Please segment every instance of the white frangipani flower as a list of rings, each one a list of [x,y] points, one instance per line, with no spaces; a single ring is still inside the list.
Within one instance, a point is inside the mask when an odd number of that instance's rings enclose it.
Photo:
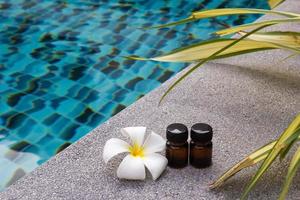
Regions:
[[[159,135],[153,132],[151,132],[145,140],[146,127],[128,127],[121,129],[121,133],[126,136],[130,138],[130,144],[122,140],[117,138],[113,138],[107,141],[104,147],[103,154],[103,158],[106,163],[113,157],[121,153],[127,152],[129,153],[123,160],[120,164],[117,171],[117,176],[122,179],[140,180],[144,180],[146,176],[145,167],[149,170],[152,176],[153,180],[157,179],[165,169],[168,162],[166,158],[158,153],[165,149],[166,141]]]

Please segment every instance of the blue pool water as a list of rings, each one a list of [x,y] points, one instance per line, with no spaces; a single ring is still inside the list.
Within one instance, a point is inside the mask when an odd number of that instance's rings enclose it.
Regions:
[[[253,21],[258,16],[235,16],[204,20],[191,24],[157,30],[144,30],[139,28],[176,21],[187,16],[193,11],[204,9],[222,7],[244,7],[267,8],[266,1],[252,0],[139,0],[134,1],[110,0],[0,0],[0,190],[6,187],[50,158],[126,107],[159,85],[186,66],[186,64],[173,64],[125,60],[122,56],[134,54],[149,57],[201,40],[211,37],[210,33],[223,27],[217,23],[221,21],[233,25]]]

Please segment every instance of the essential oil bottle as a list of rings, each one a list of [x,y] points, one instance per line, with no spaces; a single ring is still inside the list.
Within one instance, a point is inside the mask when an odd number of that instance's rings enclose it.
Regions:
[[[182,168],[188,165],[188,152],[189,146],[187,141],[188,137],[188,128],[183,124],[177,123],[173,123],[168,126],[166,132],[167,141],[166,148],[166,157],[168,160],[168,166],[172,167],[173,168]]]
[[[190,164],[195,167],[198,168],[204,168],[210,166],[212,163],[212,141],[213,131],[211,126],[207,124],[203,123],[196,123],[198,124],[194,124],[191,128],[191,132],[190,153]]]

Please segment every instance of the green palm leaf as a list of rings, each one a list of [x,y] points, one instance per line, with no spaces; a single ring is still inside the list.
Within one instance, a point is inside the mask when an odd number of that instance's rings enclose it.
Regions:
[[[291,47],[299,48],[300,46],[300,33],[298,32],[294,32],[288,31],[290,32],[280,31],[272,31],[268,32],[265,32],[261,33],[261,32],[250,35],[248,38],[253,40],[265,42],[269,42],[278,44],[285,45]],[[247,34],[244,32],[243,32],[238,33],[242,35]]]
[[[289,126],[283,133],[279,138],[265,160],[264,161],[255,175],[251,180],[247,187],[246,187],[245,191],[242,196],[242,199],[245,199],[250,191],[255,186],[257,182],[265,172],[268,169],[275,159],[286,145],[286,141],[292,136],[300,124],[300,113]]]
[[[186,47],[175,50],[167,54],[151,58],[144,58],[136,56],[127,56],[127,58],[137,60],[150,60],[164,62],[191,62],[198,61],[204,59],[208,57],[214,53],[229,45],[238,39],[216,39],[208,41],[199,43]],[[257,51],[275,49],[279,47],[274,44],[265,42],[249,40],[242,40],[234,46],[229,49],[223,51],[213,58],[215,59],[227,57],[237,55],[244,53],[248,53]]]
[[[293,51],[295,53],[299,54],[300,52],[300,48],[291,47],[286,45],[283,45],[279,43],[274,43],[276,42],[272,43],[277,46],[277,47],[281,49]]]
[[[270,25],[264,25],[248,33],[240,38],[236,40],[235,40],[231,43],[219,50],[207,57],[202,60],[197,64],[190,69],[178,79],[171,85],[163,95],[160,100],[159,103],[160,104],[170,91],[179,83],[195,70],[200,67],[200,66],[208,61],[213,59],[221,53],[237,44],[241,41],[246,38],[250,35]]]
[[[287,32],[273,31],[275,32],[270,31],[272,32],[256,33],[251,35],[247,38],[257,41],[268,42],[273,44],[277,46],[279,48],[287,50],[294,52],[296,55],[300,54],[300,33],[298,32]],[[242,35],[247,34],[244,32],[238,32]]]
[[[258,51],[274,49],[276,48],[285,49],[292,51],[298,54],[300,53],[299,46],[300,48],[300,33],[296,32],[273,32],[257,33],[249,35],[248,38],[252,40],[243,40],[234,46],[224,51],[217,55],[214,59],[222,58],[247,53]],[[165,62],[189,62],[198,61],[206,58],[215,52],[225,47],[237,39],[215,39],[204,42],[202,42],[189,46],[175,50],[167,54],[155,57],[149,59],[136,56],[128,56],[127,58],[138,60],[149,60]],[[247,34],[246,32],[240,32],[241,36]]]
[[[261,147],[250,154],[242,160],[229,169],[209,186],[212,189],[219,187],[226,181],[231,177],[241,170],[245,168],[249,167],[258,163],[266,158],[277,142],[277,140],[274,141]],[[299,141],[300,137],[300,133],[299,129],[300,125],[299,125],[295,132],[285,141],[285,147],[289,147],[293,142],[294,145],[294,141]],[[298,122],[294,120],[293,123],[297,125]],[[289,130],[293,130],[295,128],[293,128]],[[284,147],[283,150],[285,150]]]
[[[183,19],[179,21],[157,26],[151,27],[149,28],[163,28],[187,23],[202,19],[215,17],[231,15],[252,14],[273,14],[286,17],[292,18],[296,17],[300,17],[300,14],[272,10],[260,9],[239,8],[222,8],[220,9],[213,9],[194,12],[193,11],[192,15],[187,18]]]
[[[275,144],[277,142],[275,141],[272,142],[256,150],[245,158],[236,164],[227,171],[222,175],[215,181],[209,186],[212,190],[213,189],[220,186],[227,180],[231,177],[238,172],[243,169],[251,166],[256,164],[266,158],[268,154]]]
[[[271,20],[260,22],[256,22],[242,25],[238,26],[233,26],[235,27],[228,28],[215,32],[218,35],[222,35],[222,36],[239,32],[245,30],[254,28],[265,25],[273,25],[282,23],[299,22],[300,22],[300,17],[295,17],[297,18],[279,19]]]
[[[193,67],[175,82],[163,95],[159,103],[160,104],[167,94],[180,82],[187,76],[204,63],[210,60],[227,57],[248,53],[256,51],[275,49],[287,49],[295,52],[300,53],[299,49],[277,43],[276,44],[273,38],[273,43],[269,42],[266,42],[244,39],[262,29],[270,25],[271,24],[266,24],[248,33],[244,34],[241,38],[237,39],[218,39],[200,43],[190,46],[184,48],[178,49],[168,54],[152,58],[144,58],[136,56],[127,56],[126,58],[137,60],[149,60],[167,62],[184,62],[201,61]]]
[[[279,11],[262,9],[241,8],[240,8],[223,8],[219,9],[213,9],[195,12],[194,11],[190,17],[192,17],[196,19],[201,19],[213,17],[225,16],[229,15],[246,14],[274,14],[287,17],[300,17],[300,14],[288,12]]]
[[[285,157],[291,148],[299,139],[298,137],[300,133],[300,126],[298,126],[298,127],[295,132],[295,133],[290,136],[285,142],[286,145],[283,148],[280,153],[280,161],[282,161]]]
[[[284,200],[288,192],[290,186],[300,164],[300,148],[298,148],[293,157],[289,166],[288,171],[284,184],[282,191],[280,195],[279,200]]]
[[[295,143],[298,141],[298,138],[295,139],[289,142],[286,146],[287,147],[284,147],[280,153],[280,161],[281,161],[285,158],[287,154]]]

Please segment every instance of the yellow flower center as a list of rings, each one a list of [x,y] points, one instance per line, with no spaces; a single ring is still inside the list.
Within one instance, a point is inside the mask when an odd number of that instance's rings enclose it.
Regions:
[[[130,154],[135,157],[143,157],[144,155],[144,151],[143,147],[135,143],[133,145],[129,147]]]

